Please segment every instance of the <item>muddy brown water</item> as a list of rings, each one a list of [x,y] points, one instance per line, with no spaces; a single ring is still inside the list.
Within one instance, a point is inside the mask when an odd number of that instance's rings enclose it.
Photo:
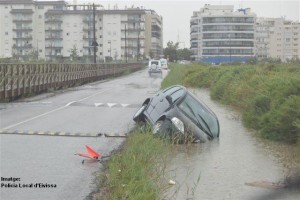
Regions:
[[[299,169],[299,161],[294,160],[297,156],[292,155],[290,147],[282,145],[272,142],[264,141],[254,136],[254,133],[244,127],[239,113],[210,99],[208,90],[191,90],[194,94],[208,105],[216,114],[219,120],[221,129],[220,138],[204,144],[184,145],[176,146],[169,164],[167,175],[167,179],[173,180],[177,183],[170,187],[163,196],[163,199],[229,200],[281,199],[294,200],[300,200],[300,193],[299,189],[283,189],[277,190],[250,186],[246,184],[257,181],[264,181],[277,182],[282,181],[296,170]]]

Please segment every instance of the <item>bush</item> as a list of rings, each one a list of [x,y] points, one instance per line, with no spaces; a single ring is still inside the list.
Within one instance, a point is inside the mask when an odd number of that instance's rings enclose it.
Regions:
[[[287,98],[287,100],[282,104],[281,104],[278,110],[273,110],[265,116],[262,120],[262,136],[269,139],[277,140],[281,140],[292,143],[296,143],[299,137],[300,132],[300,128],[297,125],[297,123],[300,119],[300,96],[291,96]]]
[[[181,83],[190,87],[209,87],[211,91],[211,95],[213,99],[219,100],[224,103],[233,106],[241,111],[243,116],[243,121],[246,126],[261,131],[263,137],[275,140],[280,140],[293,143],[297,142],[298,138],[300,122],[299,116],[300,112],[299,106],[300,102],[300,66],[289,64],[276,64],[277,60],[271,60],[275,62],[266,64],[233,66],[209,67],[201,64],[197,65],[186,65],[180,68],[176,67],[176,72],[177,76],[173,76],[172,70],[167,78],[170,80],[174,79],[177,83]],[[170,86],[173,82],[169,81]]]

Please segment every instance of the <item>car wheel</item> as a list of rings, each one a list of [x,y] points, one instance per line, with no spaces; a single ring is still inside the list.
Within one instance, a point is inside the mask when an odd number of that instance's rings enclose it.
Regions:
[[[172,124],[170,120],[160,120],[158,121],[154,124],[152,133],[157,136],[164,137],[164,138],[167,137],[169,138],[172,132]]]
[[[136,122],[144,122],[145,120],[144,114],[143,114],[147,106],[147,104],[143,104],[141,108],[137,111],[133,117],[133,120]]]
[[[172,122],[169,120],[158,120],[153,127],[152,133],[156,136],[160,137],[167,140],[172,143],[176,144],[180,144],[184,142],[184,139],[182,134],[177,131],[176,130],[172,125]]]

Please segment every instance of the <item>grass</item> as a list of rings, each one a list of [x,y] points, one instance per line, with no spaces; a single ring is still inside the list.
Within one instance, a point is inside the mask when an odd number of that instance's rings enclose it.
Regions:
[[[102,176],[102,184],[107,192],[107,195],[106,199],[117,199],[115,200],[124,199],[136,200],[145,199],[158,199],[162,194],[167,185],[167,181],[163,180],[167,156],[170,151],[170,145],[159,138],[154,137],[151,132],[144,133],[140,133],[140,131],[134,131],[127,139],[121,151],[118,153],[112,156],[107,165],[105,176]]]
[[[167,79],[162,82],[163,88],[175,84],[180,84],[188,87],[209,88],[211,92],[211,97],[227,105],[231,105],[242,112],[244,124],[248,127],[257,130],[263,138],[295,144],[300,147],[300,66],[288,64],[284,64],[276,65],[272,64],[256,65],[243,65],[212,67],[205,65],[197,64],[199,65],[177,65],[171,66],[171,71]]]

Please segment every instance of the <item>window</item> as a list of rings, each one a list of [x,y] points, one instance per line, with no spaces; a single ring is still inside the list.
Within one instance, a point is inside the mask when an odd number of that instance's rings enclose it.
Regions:
[[[44,9],[44,6],[40,5],[39,4],[38,9]]]
[[[5,35],[8,35],[8,32],[5,32]]]
[[[42,19],[42,15],[39,15],[39,19]]]
[[[66,35],[69,36],[69,33],[67,31]]]
[[[63,10],[63,5],[54,5],[53,8],[55,10]]]
[[[219,135],[219,125],[217,120],[215,116],[203,105],[188,94],[185,98],[180,104],[179,107],[182,112],[188,117],[196,123],[199,128],[205,132],[210,135],[217,136]]]
[[[181,90],[176,90],[178,91],[174,92],[170,95],[172,98],[172,102],[174,102],[180,98],[184,93],[184,90],[183,89],[179,89]]]

